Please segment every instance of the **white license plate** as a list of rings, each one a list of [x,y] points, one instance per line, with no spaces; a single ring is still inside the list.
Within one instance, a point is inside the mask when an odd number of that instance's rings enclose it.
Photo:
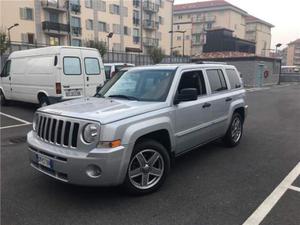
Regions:
[[[37,159],[37,163],[50,169],[54,168],[53,167],[53,163],[52,160],[47,158],[40,155],[36,155]]]
[[[81,96],[81,91],[79,90],[68,90],[70,91],[66,91],[65,93],[67,97],[77,96]]]

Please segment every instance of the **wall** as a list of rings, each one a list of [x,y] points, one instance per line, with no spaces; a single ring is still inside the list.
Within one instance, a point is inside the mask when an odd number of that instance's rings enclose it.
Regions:
[[[280,78],[280,82],[299,82],[300,84],[300,74],[298,73],[293,73],[295,74],[288,73],[290,74],[281,74]]]

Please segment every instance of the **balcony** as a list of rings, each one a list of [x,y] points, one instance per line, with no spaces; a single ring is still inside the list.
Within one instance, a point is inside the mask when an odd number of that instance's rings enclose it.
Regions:
[[[159,11],[159,5],[153,2],[149,1],[144,1],[143,4],[143,8],[144,10],[149,12],[156,13]]]
[[[201,17],[193,17],[192,22],[195,23],[204,23],[215,22],[216,20],[216,16],[205,16]]]
[[[70,10],[76,14],[79,14],[81,11],[81,6],[78,4],[70,3]]]
[[[55,1],[47,0],[42,0],[41,3],[43,9],[48,10],[54,11],[61,12],[63,13],[67,11],[67,9],[66,5],[60,5],[58,0],[56,3]]]
[[[80,36],[81,36],[82,32],[82,28],[80,27],[71,27],[71,31],[72,35],[77,37]]]
[[[67,35],[69,33],[70,29],[68,24],[56,23],[57,22],[45,21],[43,22],[42,23],[42,28],[44,32],[50,34],[63,35]]]
[[[146,29],[155,30],[159,28],[159,22],[151,20],[143,20],[143,25],[144,29]]]
[[[138,26],[140,25],[140,19],[138,18],[133,17],[133,25]]]
[[[143,42],[144,46],[147,47],[158,47],[159,43],[159,39],[153,38],[144,37]]]

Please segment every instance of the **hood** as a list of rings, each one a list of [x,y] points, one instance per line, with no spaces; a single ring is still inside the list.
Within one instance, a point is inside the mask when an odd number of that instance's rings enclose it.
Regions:
[[[157,110],[167,107],[167,102],[149,102],[133,101],[108,98],[97,98],[93,97],[91,98],[83,98],[59,103],[41,108],[39,111],[42,112],[58,115],[76,118],[99,121],[101,124],[105,124],[128,118],[134,116]]]

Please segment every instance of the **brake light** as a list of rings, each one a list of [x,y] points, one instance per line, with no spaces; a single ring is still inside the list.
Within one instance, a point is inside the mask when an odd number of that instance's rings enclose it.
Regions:
[[[61,94],[62,92],[61,87],[61,83],[56,83],[56,94]]]

